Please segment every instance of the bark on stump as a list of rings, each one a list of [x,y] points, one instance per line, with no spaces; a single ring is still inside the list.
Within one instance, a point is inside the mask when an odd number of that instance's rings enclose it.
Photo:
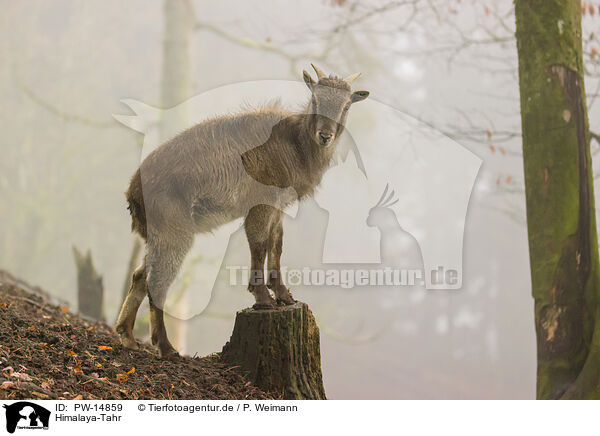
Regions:
[[[268,392],[281,392],[285,399],[326,399],[322,378],[320,352],[320,337],[319,330],[311,311],[305,303],[298,302],[293,305],[280,307],[272,310],[255,310],[249,307],[237,313],[233,332],[229,342],[223,347],[222,359],[239,366],[248,373],[248,377],[255,385]]]

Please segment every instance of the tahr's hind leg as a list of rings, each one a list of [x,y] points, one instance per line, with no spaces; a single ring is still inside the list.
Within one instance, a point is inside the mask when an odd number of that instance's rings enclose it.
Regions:
[[[148,271],[147,279],[150,308],[150,323],[152,343],[157,346],[161,357],[169,357],[178,354],[168,339],[164,320],[163,311],[168,289],[175,278],[193,241],[193,235],[185,235],[179,234],[176,240],[172,240],[167,243],[159,241],[149,244],[147,257]]]
[[[288,289],[285,285],[281,274],[280,261],[282,252],[283,236],[282,213],[279,209],[277,215],[270,229],[268,247],[268,259],[267,263],[268,275],[268,281],[267,285],[275,294],[277,303],[288,305],[296,303]]]
[[[115,329],[119,335],[122,344],[125,348],[134,349],[140,348],[133,335],[133,329],[137,312],[141,303],[147,294],[146,283],[146,263],[144,258],[142,265],[137,268],[133,274],[132,279],[132,283],[128,294],[124,302],[117,321]]]
[[[254,295],[256,302],[253,307],[256,309],[269,309],[276,307],[276,302],[271,296],[265,282],[264,272],[265,260],[268,247],[268,228],[269,230],[272,214],[271,207],[263,205],[259,205],[252,208],[247,215],[245,222],[245,228],[251,254],[251,266],[248,290]]]
[[[152,344],[158,346],[159,356],[163,358],[177,357],[178,353],[168,339],[166,329],[164,322],[164,312],[153,303],[152,299],[150,299],[150,314],[151,334]]]

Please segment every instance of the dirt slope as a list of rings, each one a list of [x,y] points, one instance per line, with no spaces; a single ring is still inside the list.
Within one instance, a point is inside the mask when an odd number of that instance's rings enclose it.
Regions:
[[[68,307],[55,300],[38,288],[34,288],[0,270],[0,399],[270,399],[274,397],[253,386],[234,368],[221,361],[217,354],[201,358],[182,357],[173,361],[160,360],[152,348],[145,344],[140,351],[125,350],[110,327],[105,324],[87,320],[68,311]]]

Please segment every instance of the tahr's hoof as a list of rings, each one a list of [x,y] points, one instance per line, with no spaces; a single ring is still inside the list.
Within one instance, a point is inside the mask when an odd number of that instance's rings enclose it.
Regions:
[[[132,350],[139,350],[139,345],[135,339],[133,337],[121,336],[120,339],[122,346],[127,349]]]
[[[180,356],[178,352],[174,349],[170,349],[164,350],[159,349],[159,357],[164,360],[175,360],[179,358],[180,358]]]

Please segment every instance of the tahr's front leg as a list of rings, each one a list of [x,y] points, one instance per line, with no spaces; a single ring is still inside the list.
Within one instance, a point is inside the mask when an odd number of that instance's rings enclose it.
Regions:
[[[253,307],[256,309],[271,309],[276,307],[276,302],[271,296],[265,282],[264,269],[268,246],[269,225],[271,216],[266,206],[260,205],[251,209],[245,221],[245,228],[251,254],[251,266],[248,290],[254,295],[256,302]]]
[[[271,228],[269,237],[268,260],[267,264],[268,268],[268,287],[274,291],[278,303],[281,304],[290,305],[296,303],[288,289],[284,284],[280,266],[280,260],[282,252],[283,237],[282,214],[280,210],[277,218]]]

